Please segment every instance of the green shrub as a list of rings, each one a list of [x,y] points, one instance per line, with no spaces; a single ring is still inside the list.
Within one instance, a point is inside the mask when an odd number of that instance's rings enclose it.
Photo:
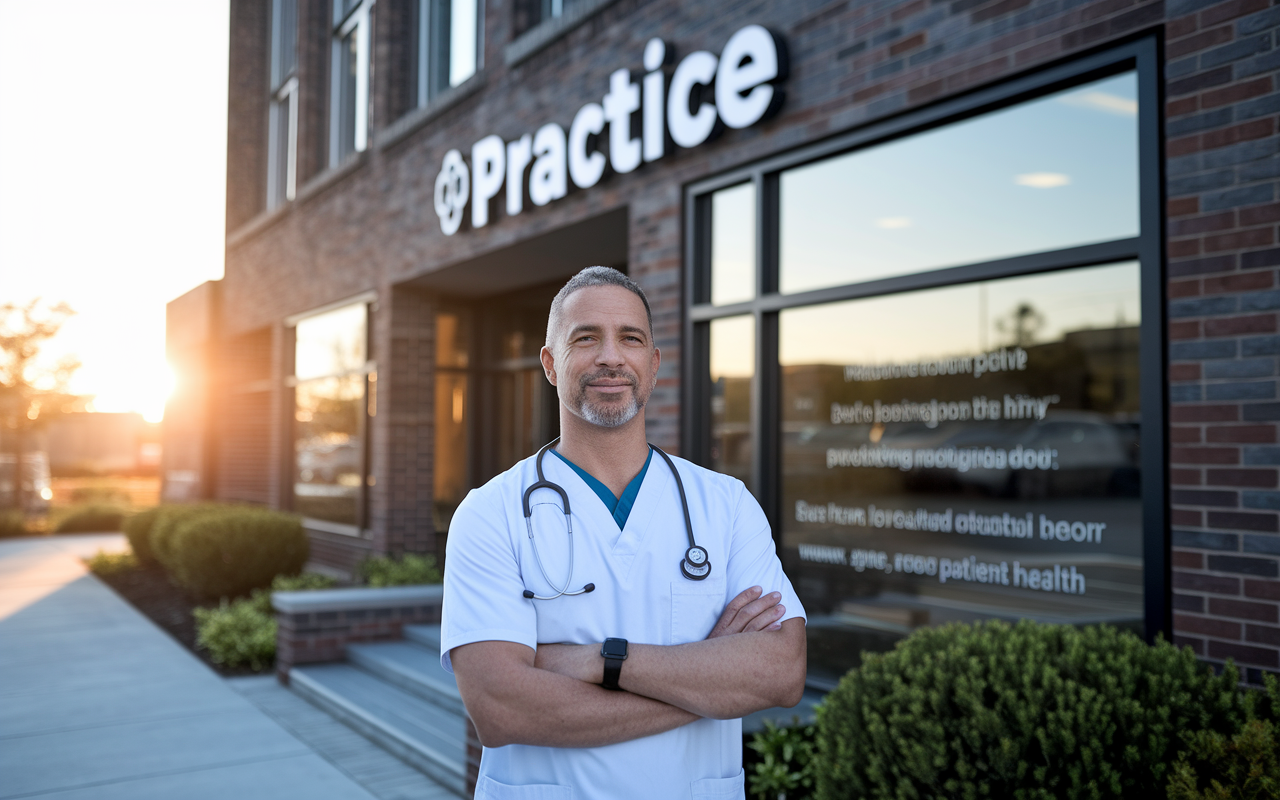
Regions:
[[[308,558],[308,540],[297,516],[275,511],[245,507],[225,507],[215,511],[193,514],[178,522],[165,537],[163,548],[157,548],[157,555],[177,584],[199,598],[239,597],[259,588],[267,588],[278,575],[298,574]]]
[[[55,532],[60,534],[71,533],[84,533],[113,532],[121,530],[126,511],[120,507],[105,505],[88,505],[74,510],[57,524]]]
[[[1275,722],[1280,716],[1280,683],[1272,674],[1265,674],[1266,693],[1251,691],[1246,696],[1248,720],[1231,736],[1212,730],[1201,730],[1185,735],[1187,747],[1173,767],[1167,790],[1170,800],[1249,800],[1280,797],[1280,744],[1277,740]]]
[[[256,671],[270,666],[275,656],[277,625],[273,617],[260,611],[252,600],[240,600],[229,603],[224,599],[217,609],[196,608],[193,612],[197,627],[197,644],[208,651],[214,663],[230,668],[247,666]]]
[[[379,587],[442,583],[442,575],[437,566],[435,557],[430,555],[420,555],[406,554],[399,558],[395,558],[383,556],[366,559],[360,564],[358,572],[370,587]]]
[[[25,516],[21,511],[11,510],[0,510],[0,538],[22,537],[28,535]]]
[[[1185,731],[1201,729],[1227,733],[1237,729],[1247,715],[1247,701],[1237,688],[1233,669],[1215,677],[1187,648],[1181,651],[1162,641],[1151,647],[1132,634],[1106,626],[1079,628],[1022,621],[1015,626],[999,622],[918,630],[888,653],[866,655],[861,667],[847,674],[818,711],[817,798],[1001,797],[1016,798],[1070,798],[1137,797],[1166,783]]]
[[[1280,797],[1280,761],[1277,757],[1277,742],[1273,723],[1256,719],[1247,721],[1239,732],[1230,737],[1214,731],[1198,731],[1188,738],[1189,749],[1174,766],[1168,788],[1169,800],[1263,800]]]
[[[765,729],[754,734],[748,746],[757,753],[760,759],[748,774],[748,792],[761,800],[799,800],[810,797],[814,782],[814,757],[816,728],[812,725],[801,725],[796,717],[791,727],[779,727],[771,720],[765,720]]]
[[[129,543],[133,553],[141,565],[148,566],[158,563],[152,551],[150,538],[153,527],[165,506],[155,506],[132,515],[123,521],[123,531]]]
[[[214,503],[200,503],[196,504],[177,504],[160,506],[152,523],[147,539],[151,554],[172,576],[174,568],[172,545],[175,533],[179,526],[192,519],[215,514],[232,507]]]
[[[333,578],[315,573],[304,573],[297,575],[279,575],[273,580],[270,590],[262,589],[253,590],[251,597],[257,608],[264,614],[272,614],[271,599],[273,593],[280,591],[292,591],[315,590],[332,588],[336,583]]]
[[[85,561],[88,567],[96,575],[111,575],[132,570],[138,568],[138,561],[132,552],[108,553],[100,550]]]

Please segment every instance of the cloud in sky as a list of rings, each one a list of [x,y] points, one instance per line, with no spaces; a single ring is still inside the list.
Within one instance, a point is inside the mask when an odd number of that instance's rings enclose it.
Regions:
[[[1014,180],[1017,185],[1043,189],[1061,187],[1071,183],[1071,178],[1067,174],[1047,172],[1038,172],[1017,175]]]

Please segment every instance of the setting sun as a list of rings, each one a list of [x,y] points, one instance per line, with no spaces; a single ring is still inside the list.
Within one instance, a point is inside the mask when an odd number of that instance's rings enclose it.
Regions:
[[[137,411],[149,422],[159,422],[163,418],[165,403],[175,388],[176,378],[171,368],[163,361],[159,365],[138,363],[135,369],[120,373],[104,372],[87,369],[86,392],[95,394],[90,410],[103,412],[122,411]]]

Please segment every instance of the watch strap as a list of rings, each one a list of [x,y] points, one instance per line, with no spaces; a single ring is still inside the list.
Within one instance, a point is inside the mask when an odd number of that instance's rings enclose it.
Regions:
[[[627,656],[627,640],[618,638],[609,638],[602,648],[601,654],[604,659],[604,667],[602,687],[609,690],[620,690],[619,681],[622,665]]]
[[[610,690],[620,690],[619,681],[623,660],[614,658],[605,658],[604,677],[602,684],[603,688]]]

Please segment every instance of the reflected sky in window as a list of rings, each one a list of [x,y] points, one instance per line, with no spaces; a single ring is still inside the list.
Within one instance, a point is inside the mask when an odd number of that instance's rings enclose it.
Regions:
[[[1138,236],[1137,106],[1135,73],[1126,73],[980,117],[785,172],[781,177],[780,291],[790,293],[1123,238]]]
[[[1140,320],[1139,271],[1137,261],[1064,271],[788,310],[781,312],[780,361],[783,366],[810,364],[879,364],[975,353],[1013,343],[1019,306],[1030,305],[1039,316],[1032,333],[1036,341],[1057,341],[1070,331],[1136,326]]]
[[[296,325],[296,353],[295,374],[300,380],[349,372],[362,369],[366,361],[366,305],[359,303],[307,318]]]
[[[712,195],[711,298],[713,304],[720,305],[750,300],[756,296],[756,245],[755,238],[756,224],[755,184],[747,183],[721,190]]]

